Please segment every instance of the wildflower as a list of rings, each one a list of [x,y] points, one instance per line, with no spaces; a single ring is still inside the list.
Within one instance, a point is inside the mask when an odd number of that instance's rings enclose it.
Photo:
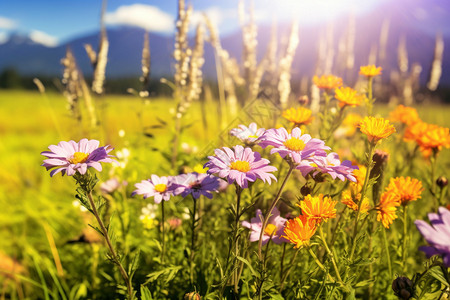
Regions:
[[[182,224],[182,220],[180,218],[172,217],[167,220],[167,221],[169,225],[169,226],[172,230],[176,230],[176,229],[180,228],[180,227]]]
[[[62,141],[57,145],[52,145],[48,147],[51,151],[45,151],[40,154],[49,158],[44,160],[42,165],[48,170],[53,169],[50,173],[50,177],[60,172],[69,176],[73,176],[77,172],[83,175],[87,172],[87,168],[92,167],[98,171],[102,171],[102,167],[101,162],[106,163],[115,162],[108,153],[113,150],[109,145],[101,147],[99,147],[99,141],[83,139],[77,143],[72,140],[68,142]]]
[[[208,173],[213,174],[218,173],[219,177],[227,179],[229,184],[235,182],[242,188],[248,188],[248,181],[254,182],[258,178],[271,184],[271,179],[277,180],[273,174],[268,173],[278,169],[269,165],[269,160],[262,158],[258,152],[254,152],[249,148],[245,148],[239,145],[234,147],[234,151],[227,147],[223,147],[223,150],[219,149],[215,150],[215,156],[209,156],[209,161],[203,166],[209,168]]]
[[[141,214],[139,218],[140,220],[143,224],[144,228],[149,229],[150,229],[157,225],[156,214],[156,212],[158,208],[156,204],[148,204],[148,205],[142,208],[141,210]]]
[[[404,137],[405,140],[415,140],[420,147],[421,152],[423,153],[425,157],[430,156],[433,152],[437,153],[439,151],[444,147],[449,148],[450,146],[450,135],[449,128],[440,127],[440,126],[432,124],[428,124],[424,122],[417,122],[411,126],[407,127]]]
[[[420,119],[417,110],[414,108],[401,105],[398,105],[395,110],[390,113],[390,115],[389,119],[393,122],[399,122],[405,124],[409,126],[418,122],[420,122]]]
[[[100,186],[101,191],[105,194],[111,194],[122,186],[126,186],[128,184],[126,181],[120,182],[117,177],[113,177],[104,182],[101,183]]]
[[[207,168],[203,168],[203,165],[199,164],[197,164],[193,167],[193,171],[200,174],[206,174],[208,169]]]
[[[285,238],[295,245],[295,248],[298,248],[309,245],[309,241],[316,231],[315,222],[309,218],[305,215],[301,215],[291,220],[287,220],[285,225],[283,238]]]
[[[385,228],[389,228],[389,227],[397,217],[396,212],[396,207],[400,206],[400,202],[398,201],[397,200],[394,194],[389,192],[383,192],[380,198],[380,201],[377,207],[377,221],[381,221],[383,225]]]
[[[370,208],[370,206],[369,201],[367,197],[364,197],[364,199],[361,203],[360,202],[361,197],[360,193],[356,195],[355,200],[352,196],[352,193],[349,191],[344,191],[342,194],[341,202],[354,211],[358,211],[358,202],[361,206],[360,211],[362,213],[366,213]],[[357,202],[353,201],[356,200]]]
[[[417,228],[421,234],[425,239],[428,242],[429,246],[423,246],[419,247],[419,250],[423,251],[428,258],[434,255],[441,255],[444,263],[446,267],[450,267],[450,211],[443,207],[439,207],[438,214],[432,213],[428,214],[428,217],[432,225],[430,225],[424,221],[420,220],[416,220],[415,224]]]
[[[350,137],[354,135],[358,126],[361,122],[362,121],[362,117],[358,114],[354,113],[350,113],[343,119],[342,123],[334,133],[336,138],[339,138],[343,136],[348,137]]]
[[[139,195],[143,195],[145,199],[153,196],[155,203],[159,204],[163,200],[168,201],[173,194],[175,186],[173,184],[173,179],[171,176],[167,177],[163,176],[159,177],[156,175],[152,175],[150,179],[144,180],[139,183],[135,183],[136,190],[132,194],[133,196],[137,194]]]
[[[319,196],[315,197],[308,195],[305,197],[306,198],[297,205],[302,209],[302,214],[308,216],[309,219],[315,220],[318,225],[323,221],[327,221],[328,219],[336,217],[336,210],[335,206],[337,203],[337,201],[332,201],[330,197],[319,194]]]
[[[272,210],[272,214],[268,221],[268,223],[263,233],[262,240],[262,245],[264,245],[271,239],[274,243],[279,244],[286,241],[281,237],[284,231],[284,225],[287,220],[281,216],[279,211],[276,207]],[[264,216],[259,208],[256,212],[256,217],[252,218],[250,222],[246,221],[242,221],[242,226],[247,228],[251,230],[250,237],[249,241],[253,242],[258,241],[260,238],[262,227],[264,220]]]
[[[411,299],[415,293],[414,292],[414,284],[409,278],[405,277],[397,277],[392,283],[392,288],[394,292],[395,295],[400,299]]]
[[[393,193],[396,200],[400,202],[401,205],[407,205],[410,201],[414,201],[421,198],[421,193],[423,190],[421,181],[414,178],[406,177],[407,178],[401,177],[391,178],[388,186],[386,189],[388,192]]]
[[[356,179],[353,174],[353,171],[359,167],[352,165],[351,161],[347,160],[341,163],[340,159],[338,154],[333,152],[328,154],[327,156],[314,156],[311,160],[315,163],[313,164],[317,167],[317,171],[312,175],[314,176],[319,172],[328,174],[334,179],[338,178],[343,181],[347,179],[356,183]]]
[[[302,107],[298,107],[297,109],[293,108],[288,109],[283,111],[282,116],[296,126],[305,125],[307,125],[311,123],[313,119],[311,115],[313,113],[310,109]]]
[[[232,129],[230,132],[231,135],[236,137],[243,142],[247,144],[253,144],[257,143],[259,138],[264,134],[265,130],[264,128],[259,128],[258,130],[256,123],[250,123],[248,127],[244,125],[240,125],[236,128]]]
[[[299,164],[303,160],[314,155],[318,151],[328,150],[330,149],[322,140],[313,138],[308,134],[301,135],[301,129],[297,127],[292,130],[291,134],[288,133],[285,128],[273,129],[268,129],[261,138],[260,146],[263,148],[270,146],[274,146],[270,153],[278,153],[284,159],[287,155],[295,164]]]
[[[342,78],[332,75],[322,75],[321,77],[315,76],[313,78],[313,83],[320,89],[326,90],[329,91],[333,89],[335,89],[341,86],[342,84]]]
[[[382,69],[381,67],[377,67],[374,65],[368,65],[366,66],[362,66],[361,65],[359,74],[369,78],[377,76],[381,74]]]
[[[389,124],[389,120],[385,120],[384,118],[377,118],[369,116],[364,118],[359,127],[362,133],[366,134],[370,143],[376,144],[380,140],[388,137],[395,132],[395,127]]]
[[[347,106],[353,106],[353,107],[361,105],[361,104],[363,100],[363,96],[358,94],[357,91],[349,87],[343,87],[335,89],[335,97],[339,102],[338,104],[340,108]]]
[[[190,194],[196,199],[203,195],[210,199],[213,197],[212,193],[213,191],[217,192],[219,188],[219,181],[221,180],[214,176],[207,174],[200,174],[193,172],[194,173],[183,174],[173,177],[174,189],[174,194],[183,196],[184,198]]]

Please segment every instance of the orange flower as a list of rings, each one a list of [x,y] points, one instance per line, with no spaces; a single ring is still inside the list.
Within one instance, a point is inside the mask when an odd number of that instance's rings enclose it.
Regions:
[[[304,215],[301,215],[293,219],[286,221],[285,225],[284,234],[283,238],[285,238],[295,245],[295,248],[299,248],[303,246],[308,246],[311,238],[314,234],[316,230],[315,222]]]
[[[297,109],[293,108],[288,109],[284,111],[283,110],[282,116],[289,121],[293,123],[297,126],[304,124],[305,125],[310,124],[313,119],[313,117],[311,117],[312,111],[309,109],[302,107],[298,107]]]
[[[332,75],[322,75],[321,77],[315,76],[313,78],[313,82],[319,89],[330,90],[335,89],[341,86],[342,84],[342,78]]]
[[[382,68],[381,67],[377,67],[374,65],[368,65],[366,66],[362,66],[361,65],[359,74],[362,75],[363,75],[369,78],[380,75],[382,70]]]
[[[433,151],[440,151],[443,147],[450,148],[450,135],[449,128],[440,127],[440,126],[423,122],[418,122],[406,128],[404,136],[404,140],[414,140],[420,147],[421,152],[423,153],[425,157],[430,156]]]
[[[377,118],[369,116],[370,117],[365,117],[359,126],[362,133],[366,134],[370,143],[376,144],[380,140],[389,136],[396,131],[393,125],[389,124],[389,120],[385,120],[384,118]]]
[[[420,119],[417,110],[414,108],[401,105],[399,105],[395,110],[390,113],[390,115],[389,119],[393,122],[400,122],[407,125],[411,125],[420,121]]]
[[[312,197],[311,195],[307,195],[304,200],[297,205],[301,208],[303,214],[316,221],[318,224],[331,218],[336,218],[336,211],[335,206],[337,203],[337,201],[332,201],[330,197],[325,197],[321,194],[317,197]]]
[[[347,206],[349,208],[355,211],[359,210],[358,209],[358,204],[353,200],[352,193],[349,191],[344,191],[342,194],[341,202]],[[370,208],[370,206],[369,201],[367,197],[364,197],[364,201],[362,201],[360,211],[362,213],[366,213]],[[356,201],[359,202],[361,198],[361,194],[358,194],[355,198]]]
[[[396,212],[396,207],[400,206],[400,202],[396,200],[395,194],[387,191],[381,195],[380,202],[377,207],[377,221],[381,221],[383,225],[385,228],[389,228],[389,227],[397,217]]]
[[[343,87],[335,89],[335,97],[339,102],[338,104],[341,108],[347,105],[349,106],[353,106],[353,107],[361,105],[362,102],[364,98],[363,96],[358,94],[357,91],[349,87]]]
[[[399,202],[403,205],[407,205],[410,201],[414,201],[421,198],[421,193],[423,189],[421,181],[414,178],[406,177],[407,178],[401,177],[391,178],[388,187],[386,188],[386,192],[392,193],[398,202]]]

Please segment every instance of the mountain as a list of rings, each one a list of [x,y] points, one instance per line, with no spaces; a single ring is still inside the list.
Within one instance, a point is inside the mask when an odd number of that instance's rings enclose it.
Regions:
[[[397,70],[397,49],[401,38],[405,39],[407,47],[409,65],[416,62],[422,66],[421,83],[426,82],[434,51],[435,36],[428,30],[421,30],[418,26],[414,14],[406,11],[402,5],[383,7],[355,19],[355,72],[351,76],[356,77],[358,66],[367,64],[370,50],[378,45],[382,24],[385,19],[389,18],[390,22],[386,52],[386,61],[376,63],[382,65],[384,78],[388,80],[391,70]],[[62,73],[62,67],[59,60],[64,57],[67,47],[71,48],[83,73],[88,77],[93,71],[83,45],[89,43],[96,49],[98,45],[99,33],[95,32],[66,42],[58,47],[50,48],[34,42],[25,36],[14,35],[5,43],[0,45],[0,72],[8,67],[13,67],[21,74],[33,76],[51,76],[60,77]],[[106,72],[107,78],[115,78],[135,76],[140,76],[142,46],[145,33],[143,29],[132,27],[114,27],[107,30],[110,47]],[[328,25],[300,26],[299,36],[300,42],[293,63],[292,69],[293,79],[298,79],[304,76],[313,77],[317,62],[319,39],[326,31]],[[150,32],[151,64],[151,76],[155,78],[172,76],[174,61],[172,57],[173,47],[173,36],[164,36]],[[231,56],[240,60],[242,48],[242,36],[240,31],[221,38],[223,47],[229,51]],[[333,38],[335,53],[335,65],[339,57],[337,57],[338,42],[344,34],[349,20],[345,16],[334,21]],[[450,86],[450,72],[444,72],[450,69],[450,36],[445,36],[443,72],[441,80],[441,86]],[[205,76],[210,78],[216,76],[213,48],[207,43],[205,47],[205,64],[203,69]],[[258,31],[258,56],[262,58],[270,38],[270,26],[260,25]],[[289,33],[289,24],[280,24],[278,28],[279,37],[282,42]]]

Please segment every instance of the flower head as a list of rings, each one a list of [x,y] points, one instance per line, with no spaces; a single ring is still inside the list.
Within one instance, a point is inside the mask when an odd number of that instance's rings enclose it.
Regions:
[[[394,194],[389,192],[384,192],[381,196],[379,204],[377,206],[377,221],[381,221],[383,225],[385,228],[389,228],[389,227],[397,217],[396,212],[398,206],[400,206],[400,202],[396,199]]]
[[[291,243],[295,244],[295,248],[298,248],[309,245],[309,241],[316,231],[316,225],[314,221],[305,215],[301,215],[293,219],[287,221],[285,225],[284,232],[285,235],[283,237],[290,241]]]
[[[102,183],[101,182],[100,188],[103,193],[107,194],[111,194],[122,186],[126,186],[128,183],[125,181],[120,182],[117,177],[113,177]]]
[[[364,96],[357,93],[357,91],[349,87],[342,87],[335,89],[335,97],[339,102],[338,104],[340,108],[347,106],[353,106],[353,107],[361,105],[362,102],[364,98]]]
[[[325,156],[317,155],[311,158],[311,160],[316,168],[316,172],[312,175],[315,176],[318,172],[328,174],[334,179],[338,178],[343,181],[347,179],[356,183],[356,179],[353,174],[354,170],[359,168],[356,166],[352,165],[351,161],[345,160],[342,164],[337,153],[332,152]]]
[[[319,151],[329,150],[330,148],[321,140],[313,138],[308,134],[302,135],[300,129],[296,126],[289,135],[285,128],[273,129],[268,129],[261,138],[260,146],[263,148],[270,146],[274,146],[270,153],[278,153],[284,159],[287,155],[294,163],[298,164],[303,160],[314,155]]]
[[[342,78],[332,75],[322,75],[321,77],[315,76],[313,78],[313,83],[320,89],[330,91],[339,87],[342,85]]]
[[[310,109],[303,107],[298,107],[297,109],[293,108],[288,109],[283,111],[282,116],[296,126],[305,125],[307,125],[311,123],[313,119],[312,115],[311,117],[312,112]]]
[[[397,201],[404,205],[408,204],[410,201],[414,201],[421,198],[421,193],[423,189],[421,181],[414,178],[406,177],[399,177],[395,178],[391,178],[388,186],[385,190],[393,194]]]
[[[385,120],[384,118],[377,118],[369,116],[364,118],[359,127],[360,127],[361,132],[367,135],[370,143],[376,144],[380,140],[388,137],[396,131],[393,125],[389,124],[389,120]]]
[[[258,152],[254,152],[249,148],[245,148],[239,145],[234,147],[234,151],[227,147],[223,147],[223,149],[215,149],[215,156],[209,156],[209,161],[204,166],[209,168],[208,173],[213,174],[218,173],[219,177],[227,179],[229,184],[235,182],[242,188],[248,188],[248,181],[253,182],[258,178],[271,184],[271,179],[277,180],[273,174],[268,173],[278,170],[274,167],[269,165],[269,160],[262,158]]]
[[[438,214],[432,213],[428,214],[431,225],[421,220],[416,220],[415,224],[417,228],[421,234],[425,239],[428,242],[429,246],[423,246],[418,249],[422,251],[429,257],[436,255],[441,255],[444,263],[446,267],[450,267],[450,211],[443,207],[439,207]]]
[[[136,190],[131,195],[143,195],[144,199],[153,196],[155,203],[159,203],[163,200],[168,201],[174,194],[174,190],[176,187],[173,183],[173,177],[170,176],[166,177],[165,176],[159,177],[156,175],[152,175],[151,179],[145,180],[135,184]]]
[[[420,119],[417,110],[414,108],[401,105],[398,105],[391,113],[390,111],[390,115],[389,119],[393,122],[399,122],[405,124],[409,126],[420,121]]]
[[[50,145],[48,148],[52,151],[45,151],[40,154],[47,157],[43,162],[42,166],[43,166],[48,170],[53,169],[50,173],[50,177],[60,172],[69,176],[73,176],[77,172],[83,175],[87,172],[87,168],[92,167],[98,171],[102,170],[101,162],[106,163],[115,162],[108,153],[113,150],[109,145],[101,147],[99,147],[99,141],[93,140],[82,139],[78,143],[72,140],[68,142],[62,141],[56,145]]]
[[[262,136],[266,129],[262,128],[257,128],[257,127],[256,123],[250,123],[248,127],[244,125],[239,125],[238,128],[233,128],[230,132],[231,135],[236,137],[243,142],[247,144],[253,144],[257,143],[259,138]]]
[[[404,139],[407,140],[415,140],[419,146],[421,151],[424,155],[426,157],[430,156],[434,151],[436,152],[440,151],[443,147],[448,148],[450,147],[450,133],[449,128],[445,128],[440,126],[423,122],[419,122],[407,127],[405,132]]]
[[[366,66],[362,66],[361,65],[359,74],[369,78],[380,75],[382,70],[382,68],[381,67],[377,67],[374,65],[368,65]]]
[[[262,238],[262,245],[265,245],[271,238],[274,243],[279,244],[286,241],[281,236],[284,231],[284,227],[286,219],[280,216],[279,210],[275,207],[272,211],[272,216],[268,219],[268,224],[264,230]],[[247,228],[251,230],[250,237],[250,241],[254,242],[259,240],[262,228],[262,225],[264,221],[264,216],[259,208],[256,212],[256,217],[251,218],[251,222],[245,221],[242,222],[242,226]]]
[[[210,199],[212,198],[212,191],[217,192],[220,186],[219,181],[222,181],[214,176],[208,174],[192,172],[194,173],[183,174],[173,177],[174,189],[174,195],[180,195],[184,198],[190,194],[196,199],[203,195]]]
[[[362,117],[358,114],[353,113],[349,113],[344,119],[341,124],[338,128],[335,133],[335,137],[338,138],[343,137],[341,136],[349,137],[353,136],[355,134],[356,130],[361,122],[362,121]]]
[[[330,197],[319,194],[319,196],[315,197],[308,195],[305,197],[306,198],[297,205],[302,209],[302,214],[307,216],[311,219],[316,221],[318,224],[331,218],[336,218],[336,210],[335,206],[337,203],[337,201],[332,201]]]
[[[344,191],[342,194],[341,202],[354,211],[358,211],[358,205],[361,205],[360,212],[362,213],[366,213],[370,208],[370,206],[369,201],[367,197],[364,197],[364,201],[360,202],[361,196],[360,192],[355,198],[353,197],[351,191]],[[355,203],[354,199],[355,200],[357,201]]]

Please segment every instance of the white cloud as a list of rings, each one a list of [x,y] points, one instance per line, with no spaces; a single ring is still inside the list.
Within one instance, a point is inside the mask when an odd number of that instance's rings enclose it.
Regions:
[[[17,22],[11,19],[10,19],[3,17],[0,16],[0,28],[5,29],[15,29],[13,28],[17,27]]]
[[[3,44],[8,41],[9,37],[7,33],[8,32],[0,31],[0,45]]]
[[[150,31],[159,32],[172,32],[174,29],[174,18],[170,15],[164,12],[155,6],[140,4],[134,4],[127,6],[120,6],[116,11],[107,13],[105,16],[105,21],[107,24],[118,25],[131,25],[140,27]]]
[[[33,42],[42,44],[48,47],[54,47],[58,45],[58,39],[43,32],[36,30],[34,30],[30,32],[29,37]]]

